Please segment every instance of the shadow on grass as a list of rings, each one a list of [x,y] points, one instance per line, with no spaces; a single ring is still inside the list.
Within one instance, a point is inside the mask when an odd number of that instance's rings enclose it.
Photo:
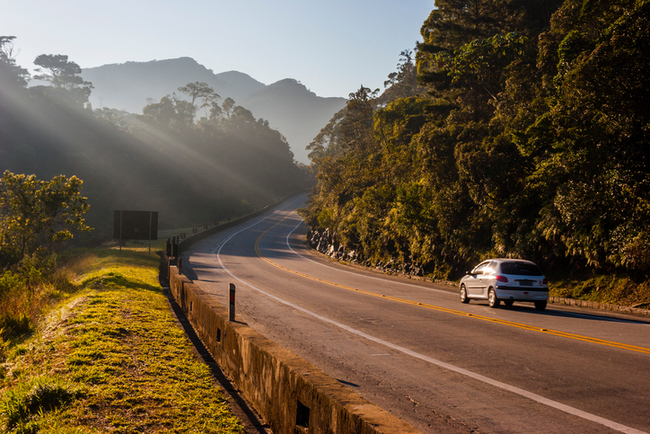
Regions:
[[[90,278],[83,281],[82,284],[84,287],[96,289],[106,289],[129,288],[144,290],[159,293],[163,290],[159,285],[152,285],[134,279],[130,279],[119,273],[114,272],[110,272],[99,276]]]

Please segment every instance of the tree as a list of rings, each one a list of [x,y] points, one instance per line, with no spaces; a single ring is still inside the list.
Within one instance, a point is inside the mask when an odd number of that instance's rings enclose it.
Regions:
[[[188,95],[191,97],[190,106],[195,108],[194,113],[198,110],[203,108],[210,107],[210,119],[218,118],[222,110],[218,103],[221,98],[214,90],[214,89],[204,82],[194,82],[178,88],[179,91]],[[195,103],[197,99],[201,99],[202,103],[197,107]]]
[[[0,258],[10,257],[12,251],[20,259],[39,251],[48,250],[61,242],[73,238],[73,230],[90,230],[85,224],[83,216],[89,208],[86,198],[81,196],[82,181],[74,176],[67,178],[61,174],[48,181],[38,180],[35,175],[15,174],[5,170],[0,183],[0,252]]]
[[[352,150],[366,154],[371,150],[373,139],[371,134],[373,126],[373,115],[376,103],[376,100],[379,89],[372,90],[362,85],[356,92],[349,94],[349,100],[346,106],[346,115],[340,124],[341,140],[344,149]]]
[[[221,98],[214,90],[214,89],[207,84],[203,82],[194,82],[178,88],[179,91],[188,95],[191,97],[191,104],[194,105],[197,99],[202,99],[203,101],[201,105],[197,108],[202,108],[206,107],[211,106],[213,102]]]
[[[312,162],[314,171],[317,172],[321,159],[325,158],[328,156],[335,156],[339,154],[341,148],[340,129],[340,123],[345,116],[346,109],[344,107],[332,117],[326,126],[322,128],[320,132],[306,148],[311,152],[307,155]]]
[[[58,89],[65,89],[75,96],[77,101],[83,104],[87,102],[93,87],[91,82],[84,81],[80,74],[82,70],[77,63],[68,60],[68,55],[47,55],[43,54],[38,56],[33,63],[41,68],[35,69],[42,74],[34,76],[35,79],[42,80],[50,82],[52,86]]]
[[[152,103],[143,108],[143,114],[141,118],[148,123],[169,131],[172,130],[184,131],[193,126],[194,118],[196,111],[196,107],[188,101],[181,99],[175,94],[165,96],[157,103]]]
[[[537,186],[538,193],[546,198],[537,228],[548,241],[565,249],[567,254],[595,268],[613,266],[647,272],[650,268],[647,222],[650,217],[650,155],[648,148],[648,129],[650,113],[646,102],[650,96],[647,78],[650,73],[650,52],[647,41],[650,36],[650,1],[618,0],[607,2],[589,2],[567,0],[555,16],[552,27],[540,40],[540,67],[544,74],[543,83],[545,110],[539,113],[522,144],[523,150],[536,158],[536,169],[531,177]]]
[[[517,254],[529,252],[539,204],[524,183],[533,166],[514,141],[522,137],[504,130],[511,120],[527,110],[533,85],[513,82],[513,78],[535,79],[536,39],[541,19],[527,16],[526,12],[550,10],[557,0],[436,0],[436,8],[422,27],[423,43],[418,45],[415,70],[411,51],[402,51],[398,71],[389,75],[384,94],[377,98],[364,88],[351,95],[346,109],[340,112],[309,146],[318,183],[302,216],[315,229],[329,229],[330,240],[356,252],[359,261],[400,263],[444,278],[451,277],[470,263],[490,254]],[[413,80],[416,70],[418,82],[426,87],[426,94]]]
[[[524,54],[528,39],[514,31],[505,35],[497,35],[484,39],[477,39],[460,47],[452,53],[446,52],[440,52],[434,57],[440,72],[446,72],[451,80],[451,85],[467,91],[458,98],[462,109],[468,108],[473,114],[473,120],[478,121],[482,112],[487,118],[493,113],[487,102],[492,102],[494,106],[505,85],[508,71],[507,66]]]
[[[417,78],[417,73],[414,62],[413,52],[410,50],[403,50],[400,54],[399,62],[397,66],[397,71],[389,74],[388,79],[384,83],[384,87],[388,88],[377,101],[381,104],[390,102],[400,98],[406,98],[415,95],[420,94],[424,92],[424,88],[418,85]]]
[[[561,4],[563,0],[435,0],[436,7],[422,26],[421,31],[423,42],[418,44],[416,63],[419,81],[428,86],[430,91],[434,91],[448,88],[449,80],[445,73],[440,73],[436,55],[445,52],[450,54],[459,48],[476,40],[490,38],[496,35],[517,32],[532,40],[547,26],[550,15]]]
[[[224,109],[218,104],[221,97],[208,84],[201,82],[194,82],[178,88],[178,91],[187,95],[190,97],[190,102],[181,98],[175,93],[166,96],[161,99],[158,104],[148,100],[149,104],[143,109],[143,119],[160,127],[167,129],[176,129],[180,131],[184,131],[193,127],[197,111],[202,108],[210,107],[210,121],[218,120],[224,111],[229,114],[235,105],[233,100],[228,98],[223,102]],[[201,104],[197,106],[197,100],[201,100]]]
[[[487,38],[496,34],[514,31],[518,29],[523,15],[520,8],[516,7],[514,0],[435,0],[436,7],[422,26],[421,31],[423,42],[418,45],[418,73],[424,82],[436,81],[436,68],[435,55],[443,51],[452,52],[458,48],[476,39]]]
[[[236,104],[234,100],[232,98],[228,97],[224,100],[222,107],[222,110],[218,112],[221,113],[225,113],[227,117],[230,117],[232,111]]]
[[[25,87],[27,84],[29,78],[29,74],[27,70],[18,66],[15,61],[13,45],[14,36],[0,36],[0,87],[10,86]]]

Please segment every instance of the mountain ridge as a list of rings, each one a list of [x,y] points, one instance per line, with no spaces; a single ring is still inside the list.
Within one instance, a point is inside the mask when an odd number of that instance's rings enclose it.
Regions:
[[[238,104],[251,111],[255,117],[267,120],[272,128],[276,129],[285,136],[297,161],[308,164],[306,147],[337,111],[344,107],[347,100],[343,98],[318,96],[297,80],[289,78],[267,85],[242,72],[232,70],[219,73],[215,73],[190,57],[181,57],[174,59],[154,60],[146,62],[127,62],[119,64],[110,64],[84,69],[81,74],[84,80],[92,82],[94,87],[90,97],[91,104],[96,108],[110,107],[133,113],[141,113],[143,108],[151,102],[158,102],[162,97],[177,92],[178,88],[192,82],[203,82],[211,86],[222,99],[231,98]]]

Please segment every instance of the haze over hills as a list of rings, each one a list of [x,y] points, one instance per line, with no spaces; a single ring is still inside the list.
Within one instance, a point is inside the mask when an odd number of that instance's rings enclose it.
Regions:
[[[158,102],[162,97],[177,92],[178,88],[192,82],[204,82],[211,86],[223,99],[230,97],[238,104],[250,110],[256,118],[262,118],[269,121],[270,126],[284,135],[289,143],[296,160],[303,163],[309,162],[305,148],[337,111],[344,107],[346,102],[345,98],[324,98],[316,95],[295,79],[285,79],[268,86],[241,72],[232,71],[216,74],[191,58],[183,58],[144,62],[129,62],[84,69],[82,73],[83,79],[93,83],[94,88],[90,97],[90,101],[94,108],[108,107],[139,114],[149,102]]]
[[[131,113],[141,113],[143,108],[148,104],[148,99],[154,99],[156,103],[164,96],[176,92],[177,88],[196,81],[208,83],[222,98],[230,97],[237,101],[243,97],[266,86],[245,74],[234,71],[217,74],[201,65],[189,57],[182,58],[145,62],[127,62],[123,64],[111,64],[93,68],[83,69],[82,73],[83,79],[93,83],[94,88],[90,97],[90,101],[94,108],[109,107],[127,111]]]
[[[296,160],[305,163],[309,162],[305,148],[331,119],[333,115],[344,107],[346,103],[346,99],[335,97],[326,98],[318,96],[294,79],[284,79],[261,89],[248,95],[241,100],[241,105],[250,110],[256,117],[268,120],[271,126],[281,132],[287,139],[295,156]]]

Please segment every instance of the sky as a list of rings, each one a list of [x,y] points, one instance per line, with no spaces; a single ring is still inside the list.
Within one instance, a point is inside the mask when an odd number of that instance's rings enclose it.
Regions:
[[[142,62],[190,56],[216,74],[233,70],[245,73],[267,85],[286,78],[295,78],[317,95],[325,97],[346,97],[363,85],[372,89],[381,88],[388,75],[396,70],[400,52],[414,49],[420,39],[420,28],[433,8],[433,0],[164,0],[0,0],[0,36],[15,36],[14,49],[18,65],[33,71],[33,61],[39,54],[63,54],[84,68],[131,61]]]

